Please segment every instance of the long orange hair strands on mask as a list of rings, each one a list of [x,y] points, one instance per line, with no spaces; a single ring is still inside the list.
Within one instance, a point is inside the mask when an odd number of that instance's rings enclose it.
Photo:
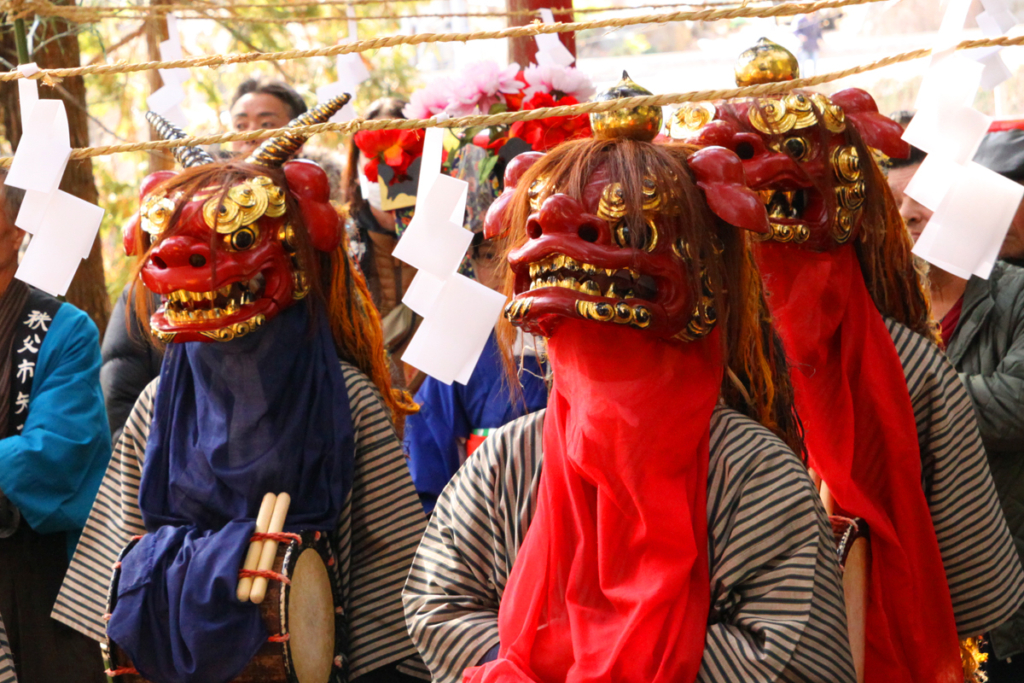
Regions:
[[[882,172],[876,162],[864,163],[865,171],[866,200],[860,237],[855,245],[862,273],[869,292],[882,315],[891,318],[936,343],[940,343],[938,326],[931,320],[930,301],[923,274],[916,265],[912,252],[913,242]],[[851,137],[861,159],[873,159],[871,152],[854,129],[850,130]]]
[[[510,225],[505,237],[505,294],[511,295],[515,279],[507,260],[507,253],[526,241],[526,225],[531,211],[528,190],[533,181],[543,176],[547,194],[553,189],[579,197],[594,169],[606,163],[611,177],[623,187],[630,225],[646,226],[642,211],[643,176],[658,178],[668,194],[664,205],[677,207],[681,218],[682,238],[697,249],[686,276],[693,301],[700,290],[699,275],[703,259],[720,265],[709,270],[719,312],[717,325],[723,332],[724,354],[727,366],[721,394],[727,405],[767,426],[798,454],[804,453],[802,428],[793,406],[793,391],[782,345],[771,324],[761,285],[761,277],[747,247],[745,231],[727,225],[712,215],[685,162],[697,148],[680,144],[651,145],[630,140],[586,139],[563,143],[535,163],[520,180],[507,214]],[[503,317],[497,333],[508,375],[514,387],[517,368],[511,350],[516,331]],[[639,229],[631,232],[635,241],[644,238]]]
[[[418,412],[419,408],[408,392],[391,387],[390,367],[384,345],[384,337],[381,320],[362,274],[354,268],[344,243],[329,256],[331,267],[329,271],[325,270],[325,288],[328,293],[327,306],[331,327],[340,356],[354,364],[373,381],[380,390],[384,401],[390,411],[399,436],[403,435],[404,418],[408,415]]]
[[[322,254],[314,250],[297,204],[290,193],[286,193],[286,222],[292,226],[295,240],[295,256],[307,271],[310,291],[303,305],[311,305],[316,300],[324,303],[339,357],[353,364],[378,387],[396,428],[401,434],[405,416],[418,410],[408,393],[392,387],[388,361],[384,348],[381,322],[362,277],[352,265],[343,245],[330,254]],[[287,188],[284,171],[248,164],[238,160],[222,164],[206,165],[184,170],[155,188],[154,192],[171,196],[192,197],[204,187],[219,187],[223,198],[231,187],[244,180],[260,176],[269,177],[278,187]],[[149,292],[140,283],[139,273],[159,240],[174,234],[173,227],[149,244],[150,235],[141,230],[135,230],[136,240],[135,251],[141,255],[133,266],[130,299],[139,321],[146,325],[152,312]],[[176,226],[185,202],[176,202],[175,210],[167,223]],[[211,247],[220,236],[211,230]],[[215,260],[210,264],[215,278],[217,265]]]
[[[744,292],[746,296],[737,296],[732,309],[725,305],[729,342],[727,350],[728,366],[722,389],[722,397],[726,404],[756,420],[779,436],[802,460],[806,461],[803,429],[795,409],[795,397],[785,353],[781,340],[774,328],[764,295],[762,277],[747,244],[736,253],[735,264],[726,263],[726,272],[735,274],[727,279],[726,286],[737,292]],[[750,237],[744,234],[738,238],[749,241]],[[736,377],[729,377],[729,371],[733,371]]]

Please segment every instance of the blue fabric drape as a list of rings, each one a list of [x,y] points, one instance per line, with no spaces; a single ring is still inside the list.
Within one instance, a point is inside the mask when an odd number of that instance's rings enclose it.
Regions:
[[[466,386],[455,383],[449,385],[428,376],[414,398],[421,408],[419,412],[407,417],[405,425],[405,445],[413,481],[426,513],[431,513],[441,492],[461,465],[464,452],[459,446],[459,439],[466,440],[474,429],[496,428],[522,416],[545,407],[547,402],[547,389],[543,380],[543,370],[535,356],[523,357],[523,371],[520,375],[522,395],[514,398],[509,389],[496,338],[493,331]]]
[[[318,311],[311,330],[307,305],[295,305],[273,319],[261,331],[227,343],[190,343],[170,346],[164,359],[138,499],[147,533],[124,559],[117,603],[107,633],[128,654],[141,674],[156,683],[224,683],[237,675],[268,637],[256,606],[236,600],[237,577],[264,493],[288,492],[292,499],[285,530],[334,530],[352,483],[354,437],[346,389],[325,313]]]

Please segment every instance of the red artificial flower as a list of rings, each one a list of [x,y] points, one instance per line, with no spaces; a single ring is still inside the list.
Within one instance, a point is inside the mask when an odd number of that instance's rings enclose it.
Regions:
[[[378,163],[384,163],[393,169],[395,182],[407,174],[410,163],[422,154],[425,132],[421,129],[417,130],[399,130],[359,131],[354,137],[354,142],[368,160],[362,171],[371,182],[378,182]]]
[[[525,78],[525,71],[521,70],[517,73],[516,78],[521,84],[519,91],[514,93],[503,93],[503,95],[508,111],[516,111],[521,109],[523,105],[523,95],[528,84]]]
[[[492,131],[487,129],[474,136],[472,140],[472,144],[485,150],[496,153],[508,141],[508,137],[504,136],[491,140]]]
[[[558,116],[528,121],[516,121],[510,128],[509,136],[521,138],[531,145],[534,151],[546,151],[565,141],[592,136],[588,115]],[[566,96],[556,100],[550,93],[536,93],[523,104],[522,110],[530,110],[549,107],[574,105],[579,103],[574,96]]]
[[[375,158],[366,162],[363,167],[363,173],[371,183],[377,183],[379,179],[378,165],[379,161]]]

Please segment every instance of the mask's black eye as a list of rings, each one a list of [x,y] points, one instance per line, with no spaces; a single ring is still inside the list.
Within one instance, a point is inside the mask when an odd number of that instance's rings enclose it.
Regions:
[[[752,144],[748,142],[741,142],[736,145],[735,152],[742,160],[748,160],[753,158],[755,152]]]
[[[805,161],[810,155],[810,146],[807,140],[801,137],[789,137],[783,143],[783,147],[788,155],[798,161]]]
[[[293,255],[297,250],[296,242],[293,228],[289,225],[285,225],[278,229],[278,238],[281,242],[286,252]]]
[[[659,237],[657,229],[653,221],[648,221],[646,231],[641,233],[634,244],[634,239],[631,229],[624,222],[615,227],[614,231],[614,238],[618,246],[624,248],[635,248],[649,252],[653,251],[657,244]]]
[[[231,248],[237,251],[246,250],[251,248],[256,244],[257,235],[254,229],[250,225],[237,230],[229,235],[229,241]]]
[[[632,236],[630,228],[624,223],[622,223],[615,229],[614,234],[617,245],[624,248],[632,246],[631,242],[632,240]]]

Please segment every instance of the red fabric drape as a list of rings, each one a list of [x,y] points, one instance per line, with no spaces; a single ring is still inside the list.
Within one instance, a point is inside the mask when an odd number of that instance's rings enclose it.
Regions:
[[[943,347],[948,348],[949,343],[959,323],[962,314],[963,306],[963,296],[961,296],[956,303],[947,313],[940,322],[940,331]]]
[[[723,374],[717,333],[691,344],[671,344],[653,339],[638,330],[581,321],[565,321],[550,340],[549,351],[555,378],[544,424],[544,473],[540,484],[538,508],[510,576],[499,610],[500,653],[497,661],[465,671],[466,683],[541,681],[546,683],[628,681],[639,683],[693,683],[702,659],[710,599],[706,511],[709,426]]]
[[[839,507],[866,520],[871,532],[872,565],[870,570],[865,673],[867,683],[962,683],[963,677],[952,605],[932,520],[922,487],[921,462],[915,419],[900,359],[883,320],[867,290],[852,246],[825,253],[817,253],[767,242],[759,248],[759,259],[773,315],[791,364],[797,407],[805,428],[810,464],[828,485]]]

